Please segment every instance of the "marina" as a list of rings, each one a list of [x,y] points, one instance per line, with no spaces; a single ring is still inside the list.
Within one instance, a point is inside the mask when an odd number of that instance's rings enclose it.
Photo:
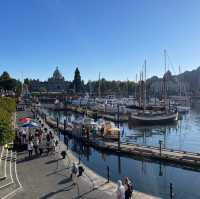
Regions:
[[[136,186],[136,190],[149,194],[153,196],[160,197],[166,199],[170,198],[169,189],[169,184],[173,182],[174,197],[179,199],[193,199],[198,198],[200,193],[193,191],[197,189],[199,177],[200,173],[198,172],[198,168],[193,168],[182,165],[176,165],[169,163],[157,160],[152,161],[151,159],[147,158],[142,158],[139,156],[131,157],[118,153],[112,153],[112,151],[104,150],[100,150],[93,145],[94,149],[90,147],[84,139],[82,143],[80,139],[71,139],[68,131],[68,136],[66,135],[61,138],[65,141],[74,153],[81,161],[99,174],[105,177],[107,177],[106,168],[109,164],[110,170],[110,176],[112,180],[116,181],[116,180],[125,176],[129,176],[135,182]],[[191,186],[190,181],[195,177],[196,179],[195,184]],[[48,120],[49,124],[54,126],[57,123],[54,121]],[[197,154],[191,154],[189,155],[199,155]],[[61,129],[64,126],[60,125]],[[187,175],[187,181],[185,179]]]
[[[127,144],[129,143],[124,144],[120,142],[120,145],[117,141],[116,143],[107,141],[99,137],[95,137],[95,139],[92,135],[86,136],[82,136],[81,131],[79,130],[69,129],[65,129],[63,124],[58,124],[58,127],[56,121],[51,119],[47,117],[46,122],[50,125],[55,128],[57,127],[64,132],[68,133],[67,134],[83,141],[98,149],[114,152],[123,154],[140,156],[145,157],[151,158],[152,159],[163,160],[168,162],[177,163],[183,165],[198,167],[200,166],[200,153],[194,153],[185,151],[181,151],[170,149],[157,148],[157,147],[141,145],[137,144]]]

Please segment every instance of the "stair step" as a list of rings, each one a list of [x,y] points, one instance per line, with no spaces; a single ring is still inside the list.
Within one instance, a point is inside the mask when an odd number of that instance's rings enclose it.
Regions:
[[[11,151],[6,151],[8,152],[7,156],[5,160],[5,175],[6,173],[5,177],[0,180],[0,191],[11,184],[12,183],[13,183],[11,172],[13,171],[11,171],[12,167],[12,159],[13,159],[12,155],[12,151],[10,150]]]
[[[8,149],[6,149],[4,148],[1,155],[0,164],[0,180],[2,180],[6,178],[6,169],[7,163]]]
[[[16,154],[17,153],[13,152],[13,157],[11,163],[11,172],[12,170],[11,174],[12,182],[14,183],[12,183],[8,186],[0,190],[0,198],[3,199],[9,199],[13,197],[17,192],[21,190],[22,187],[18,179],[16,165]]]

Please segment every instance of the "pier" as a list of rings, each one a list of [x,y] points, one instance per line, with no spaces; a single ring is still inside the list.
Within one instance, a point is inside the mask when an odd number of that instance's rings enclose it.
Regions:
[[[195,168],[199,168],[200,166],[200,153],[196,153],[185,151],[181,151],[172,149],[168,149],[162,148],[160,143],[160,147],[146,146],[144,145],[136,144],[120,143],[120,142],[107,139],[103,138],[99,136],[93,137],[92,135],[86,136],[82,136],[81,134],[81,130],[67,128],[62,124],[58,124],[57,121],[56,121],[51,118],[46,116],[45,119],[46,123],[50,126],[54,128],[57,128],[65,134],[69,135],[84,142],[93,147],[100,150],[106,150],[104,151],[120,154],[137,156],[138,157],[143,157],[154,160],[159,160],[167,162],[172,163],[178,164],[182,166],[186,166]]]

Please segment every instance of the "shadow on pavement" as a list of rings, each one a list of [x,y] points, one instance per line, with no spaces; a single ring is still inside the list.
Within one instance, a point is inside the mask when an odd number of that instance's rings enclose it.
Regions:
[[[70,167],[68,167],[58,170],[56,170],[52,172],[47,174],[46,176],[56,175],[56,174],[60,175],[60,171],[61,173],[62,171],[70,169]]]
[[[81,194],[77,194],[79,195],[74,199],[78,199],[83,197],[87,195],[88,194],[92,193],[93,191],[97,190],[101,187],[102,187],[106,184],[108,183],[106,182],[102,184],[97,187],[94,188],[88,191]]]
[[[62,180],[57,184],[65,184],[71,182],[73,180],[69,177],[67,178]]]
[[[68,191],[72,189],[74,185],[71,185],[63,189],[58,190],[54,192],[51,192],[47,194],[46,195],[39,198],[40,199],[46,199],[50,198],[55,195],[61,192],[63,192]]]
[[[46,164],[51,164],[55,163],[60,160],[62,160],[62,158],[57,159],[51,160],[45,163]]]

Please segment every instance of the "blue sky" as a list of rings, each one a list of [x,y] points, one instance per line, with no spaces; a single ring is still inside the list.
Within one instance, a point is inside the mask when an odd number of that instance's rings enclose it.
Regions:
[[[7,70],[10,74],[16,78],[37,78],[44,80],[51,76],[57,65],[66,79],[71,80],[76,66],[79,66],[83,80],[98,79],[99,72],[107,79],[130,80],[134,80],[136,75],[140,70],[145,58],[147,59],[147,76],[158,75],[162,75],[164,71],[163,54],[163,49],[167,49],[170,59],[168,66],[173,73],[178,71],[179,64],[182,70],[192,70],[200,65],[200,0],[87,0],[0,0],[0,72]]]

